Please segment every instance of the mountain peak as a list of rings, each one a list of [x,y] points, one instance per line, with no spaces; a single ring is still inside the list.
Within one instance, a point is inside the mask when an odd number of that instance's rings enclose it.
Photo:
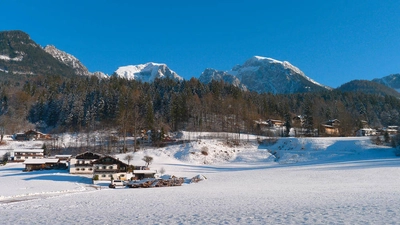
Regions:
[[[276,94],[280,94],[315,91],[329,89],[331,89],[314,81],[308,77],[298,68],[286,61],[281,61],[271,58],[260,56],[254,56],[245,61],[243,65],[238,65],[233,67],[232,70],[224,72],[220,71],[213,71],[211,74],[209,69],[203,72],[199,79],[203,82],[207,83],[214,79],[214,80],[235,81],[235,86],[245,86],[248,90],[262,93],[267,92]],[[228,75],[232,76],[234,77],[229,77]]]
[[[151,82],[158,78],[169,78],[180,81],[184,79],[178,75],[178,74],[169,68],[166,64],[162,63],[147,62],[149,63],[135,65],[131,65],[119,67],[114,73],[113,75],[122,78],[130,80],[137,80],[145,82]]]

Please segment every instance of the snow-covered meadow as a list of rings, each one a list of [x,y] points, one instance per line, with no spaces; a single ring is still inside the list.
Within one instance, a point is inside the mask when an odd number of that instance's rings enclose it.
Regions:
[[[232,145],[221,140],[191,138],[193,142],[157,149],[149,149],[135,153],[132,164],[141,166],[143,155],[150,155],[155,159],[151,167],[158,170],[164,168],[167,174],[190,177],[201,174],[207,177],[206,181],[177,187],[138,189],[120,188],[110,189],[103,185],[92,185],[90,177],[71,175],[64,170],[50,170],[22,173],[23,163],[10,163],[5,166],[0,166],[0,224],[188,224],[398,224],[400,220],[400,188],[400,158],[395,157],[392,148],[372,145],[369,138],[283,138],[261,146],[251,136],[248,142],[243,139],[244,144]],[[122,160],[124,155],[116,155]]]

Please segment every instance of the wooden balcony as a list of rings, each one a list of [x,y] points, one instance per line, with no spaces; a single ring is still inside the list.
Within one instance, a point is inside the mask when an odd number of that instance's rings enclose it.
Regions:
[[[74,164],[75,167],[83,167],[88,168],[89,167],[93,167],[93,165],[88,163],[86,164],[87,163],[83,164]]]

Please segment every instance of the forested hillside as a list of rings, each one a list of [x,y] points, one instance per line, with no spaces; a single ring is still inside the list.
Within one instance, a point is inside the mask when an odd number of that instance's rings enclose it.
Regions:
[[[399,112],[400,108],[400,100],[394,97],[359,93],[332,91],[285,95],[261,94],[243,91],[236,87],[220,82],[212,82],[206,85],[193,78],[188,81],[175,81],[168,79],[158,79],[151,83],[143,83],[136,81],[117,78],[101,79],[94,77],[35,76],[21,76],[19,80],[14,76],[9,80],[10,75],[2,73],[0,87],[0,125],[5,128],[7,133],[13,133],[33,128],[52,133],[66,131],[90,131],[109,128],[124,132],[135,133],[142,129],[148,130],[152,129],[168,131],[174,131],[183,129],[197,131],[227,131],[231,132],[254,133],[260,132],[254,122],[255,120],[278,119],[288,122],[293,128],[292,118],[297,115],[302,115],[307,117],[312,128],[319,128],[319,124],[329,119],[339,119],[341,123],[341,135],[353,135],[355,130],[361,126],[361,120],[366,120],[371,126],[376,127],[400,124]]]

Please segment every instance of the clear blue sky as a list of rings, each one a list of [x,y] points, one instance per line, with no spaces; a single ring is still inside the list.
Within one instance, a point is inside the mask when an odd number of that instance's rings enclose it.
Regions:
[[[0,30],[21,30],[27,32],[33,40],[43,46],[50,44],[77,57],[91,72],[100,71],[110,74],[120,66],[139,64],[150,62],[166,63],[170,68],[186,79],[199,76],[205,68],[228,70],[255,55],[263,56],[288,61],[302,70],[305,74],[318,82],[335,88],[354,79],[373,79],[400,72],[400,1],[339,0],[331,1],[317,0],[313,1],[307,0],[265,0],[227,1],[223,0],[141,1],[121,1],[99,0],[94,1],[76,0],[0,0]]]

